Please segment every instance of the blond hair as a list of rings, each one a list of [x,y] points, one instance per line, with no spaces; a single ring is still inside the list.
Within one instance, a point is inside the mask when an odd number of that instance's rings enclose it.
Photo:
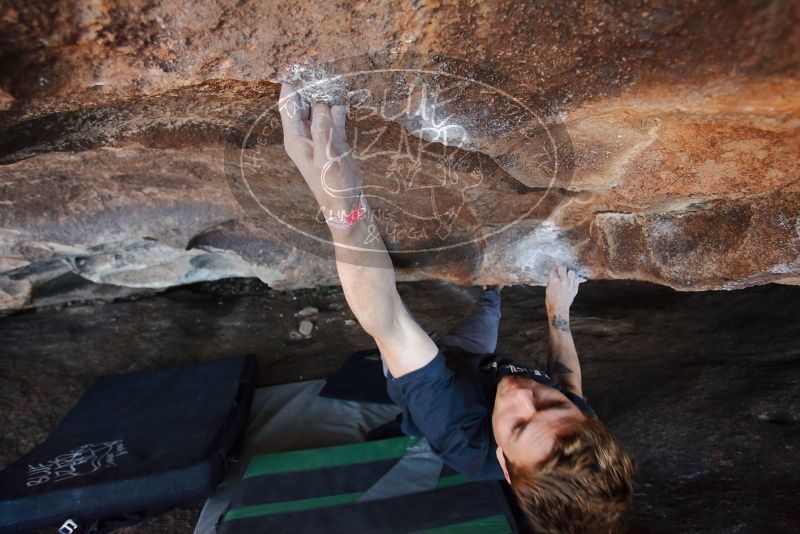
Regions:
[[[631,502],[633,490],[632,478],[635,470],[633,459],[622,450],[611,433],[597,419],[590,419],[580,423],[576,430],[557,438],[552,451],[545,460],[533,466],[515,466],[506,460],[512,488],[523,511],[537,532],[567,533],[602,532],[614,532],[621,528],[622,514]]]

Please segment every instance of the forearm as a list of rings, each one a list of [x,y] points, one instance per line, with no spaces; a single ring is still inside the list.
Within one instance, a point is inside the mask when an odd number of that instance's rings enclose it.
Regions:
[[[389,333],[402,305],[396,289],[396,282],[392,263],[383,241],[379,235],[371,235],[366,216],[359,221],[349,230],[330,229],[335,246],[336,266],[345,296],[350,308],[364,329],[373,337],[382,338]]]
[[[548,369],[555,379],[578,394],[582,396],[582,380],[580,366],[576,349],[569,325],[569,310],[548,310]]]
[[[405,307],[397,291],[394,271],[391,259],[376,226],[371,223],[370,211],[349,230],[331,229],[336,251],[336,265],[347,302],[362,327],[373,337],[393,376],[398,377],[425,366],[431,361],[439,350],[430,338],[414,320]]]

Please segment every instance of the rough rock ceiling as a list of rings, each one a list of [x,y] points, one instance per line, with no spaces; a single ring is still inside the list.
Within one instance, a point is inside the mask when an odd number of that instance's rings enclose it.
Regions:
[[[336,283],[332,254],[306,186],[282,149],[276,106],[280,79],[291,79],[312,99],[351,102],[350,132],[381,227],[404,280],[436,278],[463,283],[541,283],[554,260],[574,264],[590,277],[646,280],[683,290],[730,289],[772,282],[800,284],[800,2],[752,2],[395,2],[132,1],[6,1],[0,10],[0,308],[17,308],[94,294],[108,296],[230,276],[255,276],[278,288]]]

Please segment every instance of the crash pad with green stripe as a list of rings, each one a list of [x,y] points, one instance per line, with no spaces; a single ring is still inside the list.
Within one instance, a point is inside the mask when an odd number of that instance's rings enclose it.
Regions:
[[[315,449],[274,453],[254,457],[249,464],[245,473],[244,478],[296,471],[306,471],[323,468],[349,465],[389,459],[397,459],[402,457],[412,446],[418,442],[418,438],[406,437]]]
[[[251,459],[218,529],[219,534],[238,534],[248,532],[374,532],[378,533],[409,532],[453,533],[472,532],[516,532],[516,527],[504,494],[498,482],[490,481],[474,482],[444,466],[435,487],[425,491],[409,492],[386,498],[362,500],[366,492],[392,469],[418,442],[417,438],[402,437],[385,440],[316,449],[266,454]]]

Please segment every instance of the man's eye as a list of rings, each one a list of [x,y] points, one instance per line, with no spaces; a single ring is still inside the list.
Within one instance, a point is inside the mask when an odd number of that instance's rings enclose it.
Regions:
[[[560,400],[556,400],[545,403],[539,410],[558,409],[565,409],[569,407],[568,403]]]

